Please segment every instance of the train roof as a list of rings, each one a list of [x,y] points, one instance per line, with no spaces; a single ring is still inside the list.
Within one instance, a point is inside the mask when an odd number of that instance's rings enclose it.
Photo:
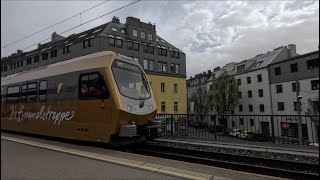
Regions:
[[[109,56],[113,56],[117,57],[122,56],[111,51],[101,51],[103,52],[99,52],[83,56],[68,60],[44,66],[26,71],[21,72],[13,74],[3,77],[1,77],[1,84],[2,86],[21,82],[30,81],[36,79],[53,76],[72,72],[84,70],[97,68],[106,67],[108,66],[108,63],[105,58],[101,58],[99,57]]]

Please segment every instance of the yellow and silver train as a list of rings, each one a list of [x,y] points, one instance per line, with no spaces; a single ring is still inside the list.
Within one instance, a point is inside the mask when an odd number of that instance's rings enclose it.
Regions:
[[[151,136],[150,134],[156,134],[158,125],[155,119],[157,109],[153,95],[146,74],[140,66],[134,59],[127,57],[108,51],[104,51],[45,66],[35,69],[1,77],[1,129],[6,130],[79,140],[88,141],[103,142],[113,144],[126,144],[133,143]]]

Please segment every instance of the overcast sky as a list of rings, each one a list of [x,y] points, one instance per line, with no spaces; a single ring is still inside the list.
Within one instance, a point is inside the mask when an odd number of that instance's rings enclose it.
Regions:
[[[63,35],[67,36],[73,33],[78,33],[110,21],[113,16],[118,16],[123,24],[127,16],[137,17],[142,21],[155,23],[158,35],[186,53],[187,59],[187,77],[233,61],[238,62],[253,57],[258,54],[264,53],[278,47],[293,44],[297,44],[297,53],[302,54],[317,50],[319,45],[319,1],[228,1],[165,1],[143,0],[133,5],[84,25]],[[67,18],[104,1],[22,1],[1,1],[1,47]],[[110,1],[102,5],[54,27],[11,46],[1,49],[1,57],[6,56],[31,45],[51,37],[52,31],[59,33],[120,7],[134,1]],[[33,48],[24,50],[25,51],[32,50]]]

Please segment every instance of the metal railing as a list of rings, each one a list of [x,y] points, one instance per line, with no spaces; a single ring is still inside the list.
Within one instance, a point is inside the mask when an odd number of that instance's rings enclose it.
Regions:
[[[298,115],[233,115],[235,114],[225,115],[209,114],[205,115],[189,114],[157,114],[156,119],[161,121],[162,125],[162,136],[166,136],[190,139],[203,140],[226,141],[230,142],[235,141],[249,142],[249,141],[279,144],[295,144],[299,145],[298,132]],[[319,138],[319,116],[301,115],[302,123],[302,131],[303,139],[301,145],[308,145],[317,146]]]

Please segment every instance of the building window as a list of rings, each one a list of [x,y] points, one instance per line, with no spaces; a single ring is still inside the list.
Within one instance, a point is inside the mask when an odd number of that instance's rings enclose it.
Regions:
[[[42,60],[47,60],[48,58],[48,52],[44,53],[42,55]]]
[[[250,125],[253,126],[254,126],[254,119],[250,119]]]
[[[249,111],[252,112],[253,112],[253,105],[251,103],[249,106]]]
[[[236,121],[232,120],[232,127],[235,127],[235,122]]]
[[[165,92],[165,83],[161,83],[161,92]]]
[[[247,77],[247,84],[251,84],[251,77]]]
[[[241,83],[241,79],[237,79],[237,83],[240,87]]]
[[[154,70],[154,61],[153,60],[149,60],[149,70]]]
[[[149,62],[147,61],[149,60],[144,59],[144,69],[148,69]]]
[[[57,49],[53,50],[51,52],[51,58],[57,57]]]
[[[163,72],[167,72],[167,63],[164,63],[163,61],[162,66],[162,70]]]
[[[158,71],[162,71],[162,62],[158,62]]]
[[[30,58],[28,58],[27,61],[27,65],[31,64],[32,63],[32,59]]]
[[[110,47],[111,46],[115,47],[115,37],[111,35],[109,35],[108,39],[108,43]]]
[[[93,43],[93,39],[91,38],[87,38],[89,39],[85,39],[83,42],[83,48],[91,47]]]
[[[260,112],[264,112],[264,104],[260,104],[259,106],[260,108]]]
[[[137,32],[138,34],[137,30],[133,29],[133,36],[136,37],[137,37]]]
[[[297,88],[297,87],[296,83],[292,83],[292,92],[296,92]]]
[[[258,82],[262,82],[262,75],[260,74],[256,76],[258,77],[257,78]]]
[[[294,102],[294,111],[297,111],[298,108],[297,107],[298,103],[296,102]],[[302,106],[300,101],[299,103],[300,107],[300,112],[302,110]]]
[[[277,103],[278,105],[278,111],[284,111],[284,102],[279,102]]]
[[[298,63],[295,63],[290,65],[291,69],[291,72],[298,72]]]
[[[162,48],[161,51],[161,56],[167,56],[167,49]]]
[[[139,43],[137,42],[133,42],[133,50],[135,51],[139,51]]]
[[[39,61],[39,56],[38,55],[34,57],[34,63],[40,62]]]
[[[165,107],[166,109],[165,105],[165,102],[162,101],[161,104],[161,112],[165,112]]]
[[[143,52],[146,53],[148,52],[148,45],[144,43],[143,44]]]
[[[280,67],[276,67],[275,69],[275,73],[276,77],[277,75],[281,75],[281,68]]]
[[[178,64],[174,65],[177,67],[175,68],[176,72],[175,73],[179,74],[180,72],[180,65]]]
[[[178,91],[178,85],[177,84],[173,84],[173,89],[174,93],[177,93]]]
[[[70,45],[68,45],[64,47],[63,50],[63,54],[70,53]]]
[[[315,60],[311,60],[307,61],[307,69],[312,69],[319,68],[319,59],[313,59]]]
[[[282,85],[276,85],[276,92],[278,93],[282,93],[283,92]]]
[[[145,39],[145,32],[141,31],[141,38],[144,39]]]
[[[243,118],[239,118],[239,124],[242,125],[244,124],[244,119]]]
[[[248,91],[248,98],[252,98],[252,91]]]
[[[242,98],[242,92],[238,92],[238,97],[241,98]]]
[[[263,97],[263,89],[259,89],[258,91],[259,97]]]
[[[256,63],[255,67],[257,67],[261,65],[262,63],[262,61],[260,61]]]
[[[133,45],[132,41],[128,40],[127,43],[127,49],[129,50],[133,50]]]
[[[237,73],[243,72],[245,69],[245,65],[239,65],[241,66],[237,66]]]
[[[118,48],[122,48],[122,39],[120,37],[116,37],[116,47]]]
[[[319,111],[319,101],[312,101],[312,105],[313,109],[314,112]]]
[[[311,81],[311,89],[314,90],[319,90],[319,80],[315,80]]]
[[[239,112],[242,112],[243,110],[243,105],[240,104],[239,107]]]
[[[174,102],[174,112],[178,112],[178,102]]]
[[[154,54],[154,47],[151,45],[149,45],[148,48],[148,53],[153,54]]]
[[[148,36],[148,40],[152,41],[153,39],[152,33],[151,35],[149,32]]]
[[[117,32],[117,29],[113,27],[110,29],[114,32]]]
[[[174,74],[175,70],[175,64],[171,64],[170,67],[171,72],[173,72]]]
[[[282,136],[298,138],[298,125],[297,123],[293,123],[281,122],[281,134]],[[307,125],[306,124],[302,124],[302,136],[304,137],[308,137]]]

